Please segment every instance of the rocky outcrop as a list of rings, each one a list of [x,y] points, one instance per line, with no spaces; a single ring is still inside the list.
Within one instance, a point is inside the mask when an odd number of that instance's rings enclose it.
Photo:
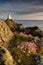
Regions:
[[[10,42],[8,41],[12,39],[13,35],[13,34],[10,29],[4,21],[0,21],[0,45],[4,45],[5,46],[6,45],[7,47],[7,43]]]
[[[43,31],[41,30],[36,26],[32,27],[29,27],[23,28],[19,31],[24,33],[27,34],[31,34],[33,36],[39,36],[40,38],[43,37]]]
[[[1,46],[0,47],[0,65],[16,65],[16,63],[13,59],[10,53],[5,47]]]
[[[40,28],[36,26],[32,27],[25,27],[24,29],[22,24],[19,24],[15,22],[15,21],[11,19],[7,19],[6,21],[5,19],[6,24],[8,25],[12,32],[21,33],[21,32],[27,34],[31,34],[33,36],[37,36],[41,38],[43,37],[43,31],[39,29]]]
[[[14,61],[12,57],[12,56],[9,51],[8,48],[9,41],[12,39],[13,35],[12,31],[10,29],[7,24],[3,21],[0,21],[0,65],[16,65],[15,59]]]
[[[17,23],[15,23],[12,19],[9,19],[5,20],[5,23],[8,25],[12,32],[14,32],[17,28]]]
[[[19,24],[14,21],[15,20],[10,19],[6,19],[5,22],[9,27],[10,28],[12,32],[16,32],[17,31],[18,33],[23,26],[22,24]]]

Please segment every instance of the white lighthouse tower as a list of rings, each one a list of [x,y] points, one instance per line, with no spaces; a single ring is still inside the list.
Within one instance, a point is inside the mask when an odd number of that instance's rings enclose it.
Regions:
[[[8,19],[12,19],[11,15],[9,13],[8,18]]]

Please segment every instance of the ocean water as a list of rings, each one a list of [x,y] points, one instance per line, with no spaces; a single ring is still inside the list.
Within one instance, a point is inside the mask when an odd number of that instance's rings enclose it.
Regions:
[[[43,29],[43,20],[15,20],[15,22],[20,23],[22,23],[24,27],[29,27],[38,26],[42,31]]]

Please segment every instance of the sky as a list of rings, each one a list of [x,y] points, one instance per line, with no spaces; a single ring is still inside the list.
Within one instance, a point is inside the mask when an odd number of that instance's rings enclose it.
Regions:
[[[5,19],[9,16],[7,15],[10,14],[11,15],[13,19],[18,20],[43,20],[43,0],[0,0],[0,18]]]

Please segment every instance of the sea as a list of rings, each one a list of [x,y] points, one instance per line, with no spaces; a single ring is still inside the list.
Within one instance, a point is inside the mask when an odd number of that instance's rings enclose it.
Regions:
[[[31,27],[38,26],[42,31],[43,29],[43,20],[15,20],[16,23],[23,24],[23,27]]]

